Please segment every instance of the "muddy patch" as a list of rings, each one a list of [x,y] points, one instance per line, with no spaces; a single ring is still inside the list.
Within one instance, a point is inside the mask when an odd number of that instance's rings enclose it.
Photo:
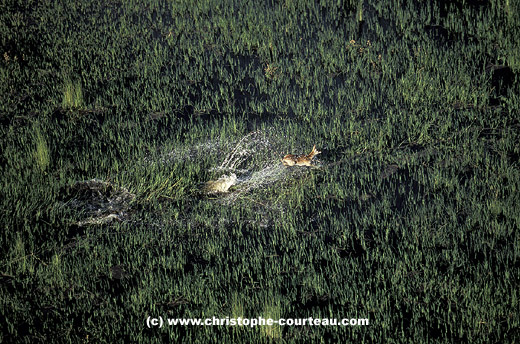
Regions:
[[[128,219],[131,208],[131,202],[135,199],[135,195],[131,193],[125,188],[117,186],[109,182],[97,179],[92,179],[85,181],[78,181],[67,189],[66,194],[66,200],[63,205],[73,210],[79,214],[80,220],[73,224],[80,226],[95,225],[100,225],[115,222],[121,222]]]

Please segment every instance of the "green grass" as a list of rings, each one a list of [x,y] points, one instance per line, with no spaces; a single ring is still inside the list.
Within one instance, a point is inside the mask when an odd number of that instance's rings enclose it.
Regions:
[[[67,79],[64,84],[63,98],[62,105],[65,108],[81,108],[83,105],[83,96],[81,83],[78,81],[73,82],[69,79]]]
[[[0,342],[201,342],[241,343],[380,342],[507,343],[519,341],[519,266],[520,112],[518,0],[444,3],[340,1],[290,1],[246,4],[239,1],[151,2],[59,2],[15,1],[1,5],[0,118],[0,247]],[[146,327],[147,316],[179,318],[267,318],[369,318],[369,327],[285,326],[261,327]],[[215,170],[241,141],[244,161],[234,170],[244,183],[233,186],[229,196],[202,194],[203,183],[232,171]],[[315,143],[320,151],[318,168],[275,169],[285,154],[307,153]],[[88,182],[105,187],[87,188]]]
[[[36,126],[33,128],[34,132],[35,149],[33,153],[34,155],[35,164],[40,170],[44,172],[48,167],[50,163],[50,154],[48,144],[39,127]]]

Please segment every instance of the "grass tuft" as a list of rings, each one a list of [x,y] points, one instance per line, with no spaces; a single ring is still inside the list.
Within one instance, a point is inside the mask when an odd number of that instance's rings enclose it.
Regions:
[[[81,81],[77,80],[74,81],[70,78],[66,78],[64,82],[63,89],[63,95],[62,106],[67,109],[77,109],[82,108],[84,104],[82,86]]]
[[[35,149],[33,152],[33,156],[35,163],[37,167],[40,171],[45,172],[50,164],[50,157],[49,146],[46,139],[41,130],[39,125],[35,125],[33,128],[34,139]]]

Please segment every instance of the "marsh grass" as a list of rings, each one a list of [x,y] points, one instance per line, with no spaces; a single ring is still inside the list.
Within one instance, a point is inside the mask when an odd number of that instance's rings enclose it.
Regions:
[[[282,307],[281,303],[275,299],[271,299],[267,301],[265,305],[261,316],[265,319],[270,319],[277,320],[283,318]],[[265,336],[271,340],[280,340],[282,337],[282,327],[277,324],[270,325],[272,326],[266,325],[260,327],[260,331],[263,336]]]
[[[79,109],[84,106],[84,102],[83,95],[82,84],[80,80],[74,80],[71,78],[65,78],[63,86],[63,94],[62,107],[66,109]]]
[[[38,169],[42,172],[46,171],[50,164],[51,155],[47,141],[41,129],[39,124],[35,124],[33,127],[34,145],[35,148],[33,152],[33,158]]]
[[[231,318],[238,319],[239,317],[243,319],[246,318],[245,306],[245,302],[241,299],[244,297],[240,294],[236,292],[234,292],[231,297],[230,302],[230,313],[229,313]]]
[[[7,54],[0,66],[0,220],[0,312],[4,314],[0,342],[209,342],[232,343],[281,342],[446,342],[496,343],[518,342],[518,221],[520,212],[518,38],[517,1],[427,3],[394,1],[373,3],[363,1],[205,2],[143,2],[20,2],[0,12],[1,34]],[[370,318],[370,327],[264,327],[260,328],[192,327],[146,328],[146,316],[186,318],[237,317],[306,318],[313,316]],[[314,144],[320,151],[315,168],[282,166],[280,159],[286,154],[307,154]],[[238,181],[226,193],[209,195],[200,191],[205,182],[235,172]],[[65,60],[69,67],[65,72],[56,70]]]
[[[364,22],[363,21],[363,1],[359,1],[357,6],[356,17],[358,23]]]

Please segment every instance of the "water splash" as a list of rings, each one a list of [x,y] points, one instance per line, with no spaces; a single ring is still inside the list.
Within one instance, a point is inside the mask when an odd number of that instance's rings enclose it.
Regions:
[[[76,222],[77,226],[96,225],[100,225],[116,221],[121,222],[128,219],[128,215],[131,209],[131,202],[137,197],[125,188],[116,186],[109,182],[97,179],[77,182],[69,188],[68,193],[70,198],[63,204],[71,208],[76,210],[82,215],[82,219]]]

